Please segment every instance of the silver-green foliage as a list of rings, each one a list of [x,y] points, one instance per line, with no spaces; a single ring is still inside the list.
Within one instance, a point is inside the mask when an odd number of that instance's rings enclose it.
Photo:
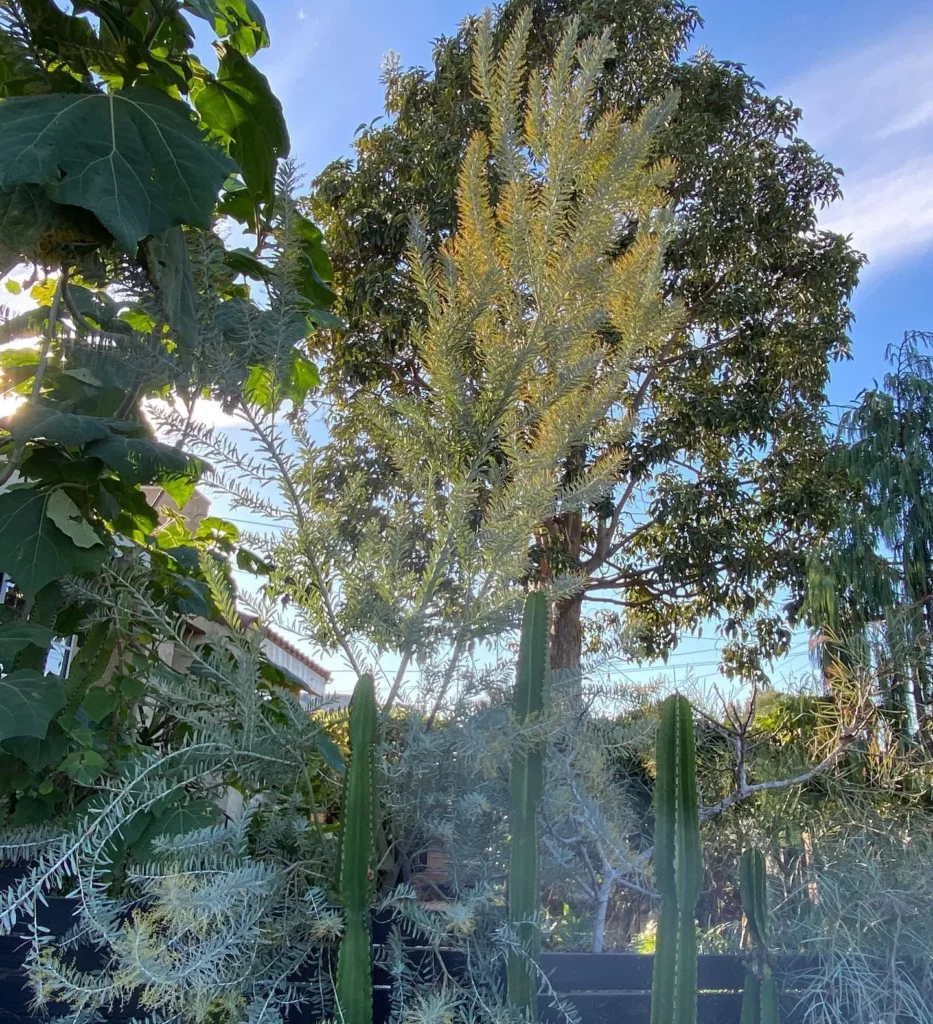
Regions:
[[[127,763],[121,774],[103,780],[96,795],[61,827],[7,834],[0,838],[0,859],[21,863],[24,877],[0,895],[0,925],[5,933],[16,928],[28,936],[27,968],[39,1002],[62,1001],[75,1013],[90,1014],[139,995],[154,1021],[222,1019],[279,1022],[281,1009],[298,1000],[318,1001],[329,990],[322,949],[340,931],[340,915],[328,903],[324,888],[332,866],[300,799],[302,782],[329,742],[318,725],[289,693],[272,692],[264,682],[260,632],[210,634],[208,647],[192,647],[184,620],[170,621],[145,597],[146,569],[105,570],[97,584],[77,583],[82,600],[122,604],[191,663],[184,676],[166,665],[152,668],[145,713],[156,719],[167,714],[186,726],[186,740]],[[74,900],[74,928],[68,941],[32,928],[40,902],[62,889]],[[89,944],[104,950],[104,967],[93,972],[76,966],[68,951]],[[222,827],[217,806],[233,782],[249,801]],[[210,576],[221,607],[232,608],[220,572]]]
[[[268,548],[277,570],[273,580],[319,642],[345,654],[360,674],[369,657],[360,640],[400,653],[387,704],[394,704],[411,662],[452,647],[454,664],[476,638],[493,634],[512,624],[534,532],[560,512],[584,507],[609,493],[619,470],[615,437],[631,429],[620,408],[637,354],[668,336],[679,315],[662,297],[662,262],[669,225],[661,187],[668,168],[651,163],[652,136],[668,110],[652,107],[632,124],[614,111],[589,124],[590,101],[610,49],[605,39],[577,42],[577,24],[569,25],[554,72],[546,79],[525,76],[523,55],[531,17],[526,12],[500,55],[493,54],[490,27],[482,29],[475,54],[477,90],[490,112],[491,133],[473,137],[464,157],[458,190],[459,228],[436,252],[416,218],[406,264],[425,311],[409,340],[424,366],[424,393],[359,393],[352,421],[365,427],[350,445],[360,458],[347,460],[346,448],[316,444],[309,410],[295,408],[287,422],[248,410],[259,458],[276,487],[261,486],[256,466],[252,498],[237,459],[204,451],[241,499],[277,516],[283,527]],[[596,438],[602,453],[583,474],[569,480],[562,468],[578,446]],[[370,437],[390,463],[390,483],[377,494],[371,493]],[[550,581],[553,597],[580,589],[581,579],[562,575]],[[623,229],[633,240],[620,256],[617,243]]]
[[[692,708],[686,697],[674,694],[662,701],[656,751],[657,771],[654,802],[655,814],[654,868],[662,903],[658,926],[651,1001],[651,1024],[694,1024],[696,1019],[697,941],[695,909],[702,885],[703,863],[699,826],[699,808],[696,773],[696,755]]]

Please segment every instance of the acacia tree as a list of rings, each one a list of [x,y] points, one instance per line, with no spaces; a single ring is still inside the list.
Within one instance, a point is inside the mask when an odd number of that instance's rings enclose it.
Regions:
[[[578,669],[586,646],[584,601],[607,635],[625,635],[633,652],[651,657],[672,647],[679,633],[711,617],[725,618],[727,668],[755,673],[763,656],[785,651],[789,638],[784,614],[768,606],[778,589],[790,586],[796,604],[808,542],[830,519],[822,476],[824,388],[830,360],[847,352],[848,299],[862,260],[841,236],[817,229],[816,212],[839,195],[839,172],[796,135],[799,111],[786,101],[767,96],[743,68],[701,54],[687,61],[681,56],[699,17],[695,8],[679,2],[506,2],[493,18],[493,37],[501,45],[522,10],[530,11],[529,80],[561,59],[557,42],[567,15],[577,14],[586,33],[606,31],[615,48],[598,77],[587,119],[616,104],[629,117],[674,91],[679,103],[654,138],[654,154],[673,163],[664,190],[675,211],[673,236],[665,251],[664,290],[684,308],[684,316],[657,345],[641,349],[620,405],[628,410],[627,432],[614,428],[611,445],[618,456],[614,490],[599,501],[541,522],[532,555],[541,573],[573,573],[581,586],[558,607],[551,654],[555,667]],[[432,71],[389,63],[385,74],[387,123],[369,125],[355,139],[355,159],[335,161],[315,181],[311,204],[327,235],[346,328],[329,335],[327,385],[338,406],[330,427],[347,451],[369,467],[369,489],[377,500],[400,484],[376,439],[360,431],[361,395],[424,394],[429,384],[408,328],[424,311],[404,266],[409,210],[421,210],[428,238],[441,239],[456,230],[456,169],[473,131],[487,127],[487,114],[471,83],[469,51],[479,23],[469,18],[455,36],[436,41]],[[562,468],[568,484],[607,449],[591,438],[574,450]],[[632,240],[621,228],[613,243],[622,252]]]
[[[629,125],[617,111],[606,111],[592,127],[586,122],[595,84],[610,44],[605,38],[578,43],[574,24],[561,43],[562,58],[549,77],[524,85],[524,52],[530,23],[522,18],[496,60],[490,26],[479,34],[476,46],[476,86],[490,111],[491,131],[474,135],[464,159],[458,186],[459,229],[435,252],[416,221],[405,262],[426,315],[411,330],[411,344],[424,370],[425,391],[420,395],[388,394],[384,403],[362,402],[354,422],[393,463],[392,486],[373,504],[366,462],[347,461],[340,443],[317,448],[308,437],[307,411],[296,407],[286,423],[272,409],[243,411],[258,436],[262,465],[230,460],[217,438],[193,430],[189,440],[202,455],[230,469],[225,479],[241,501],[280,520],[282,531],[267,550],[275,569],[270,585],[303,617],[310,635],[329,649],[341,650],[357,672],[366,658],[352,644],[363,637],[399,656],[387,704],[394,702],[411,660],[444,653],[448,683],[468,646],[507,627],[524,582],[534,573],[527,545],[542,524],[598,500],[611,488],[619,458],[611,436],[626,429],[624,419],[609,427],[625,394],[633,360],[665,338],[682,312],[661,297],[661,254],[671,226],[660,187],[670,170],[648,160],[652,134],[668,111],[657,105]],[[574,593],[580,581],[554,564],[543,582],[561,600]],[[593,445],[596,430],[603,451],[570,478],[563,468],[581,446]],[[633,235],[624,253],[611,250],[620,223]]]

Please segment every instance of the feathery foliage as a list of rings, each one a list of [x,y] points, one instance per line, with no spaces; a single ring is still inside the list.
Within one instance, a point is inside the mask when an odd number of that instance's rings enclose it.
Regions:
[[[464,155],[458,183],[458,230],[434,253],[416,216],[406,263],[425,312],[410,338],[424,368],[425,391],[416,395],[360,393],[355,404],[356,421],[391,463],[391,484],[374,493],[367,466],[348,467],[338,443],[317,450],[305,436],[298,461],[289,466],[292,528],[285,531],[273,555],[278,568],[274,583],[307,619],[315,636],[330,647],[346,646],[347,636],[365,635],[377,648],[398,651],[403,664],[448,644],[458,656],[467,645],[511,620],[520,583],[530,575],[532,543],[556,516],[603,499],[612,488],[621,456],[614,441],[629,430],[624,400],[634,359],[677,328],[679,309],[661,300],[662,257],[670,226],[661,189],[670,169],[650,159],[651,135],[670,113],[671,103],[650,107],[632,124],[612,110],[591,125],[589,115],[597,74],[611,51],[606,39],[576,41],[576,23],[566,29],[567,67],[535,85],[527,83],[522,55],[529,24],[523,20],[500,55],[491,57],[490,24],[480,32],[476,49],[476,88],[489,106],[493,130],[474,135]],[[583,579],[555,568],[546,582],[553,598],[578,591]],[[592,448],[598,437],[599,455],[569,477],[564,469],[582,447]],[[631,232],[633,242],[621,253],[615,245],[621,229]],[[402,675],[397,673],[388,702],[394,703]]]
[[[617,458],[612,495],[557,514],[536,540],[532,557],[538,575],[573,573],[584,583],[573,599],[557,603],[553,650],[556,666],[579,671],[581,662],[620,642],[627,657],[652,659],[671,649],[683,632],[717,618],[723,626],[725,670],[762,680],[767,657],[786,651],[798,596],[805,582],[805,553],[835,510],[823,480],[823,405],[830,360],[848,349],[849,297],[862,261],[844,238],[818,229],[817,212],[839,196],[839,172],[798,134],[800,113],[790,100],[767,95],[746,67],[692,48],[691,37],[701,21],[696,5],[676,0],[506,0],[493,13],[491,31],[481,18],[467,17],[456,32],[435,40],[429,66],[408,68],[391,59],[385,69],[385,114],[356,134],[352,158],[336,160],[315,179],[311,205],[325,229],[341,295],[336,308],[346,327],[318,339],[327,355],[324,384],[336,407],[330,426],[346,460],[366,464],[364,482],[377,501],[403,484],[378,435],[368,435],[357,398],[359,390],[425,396],[429,386],[413,325],[424,320],[424,303],[407,270],[408,233],[404,210],[418,209],[428,244],[435,247],[458,230],[461,160],[476,134],[523,135],[535,154],[545,128],[546,77],[567,75],[574,58],[565,35],[568,18],[578,15],[581,35],[612,42],[613,56],[597,69],[586,125],[617,109],[626,121],[678,94],[679,102],[649,143],[652,156],[672,163],[661,188],[674,213],[663,256],[665,296],[684,307],[661,345],[638,351],[622,406],[630,417],[625,430],[611,422],[564,467],[568,483],[609,450]],[[506,96],[493,76],[485,93],[474,88],[474,42],[479,38],[486,54],[505,49],[513,30],[530,19],[525,57],[529,118],[491,117],[486,95]],[[634,239],[624,218],[612,245],[622,253]],[[789,585],[794,603],[787,609],[774,608],[773,598]],[[496,179],[490,183],[493,206],[505,198]]]

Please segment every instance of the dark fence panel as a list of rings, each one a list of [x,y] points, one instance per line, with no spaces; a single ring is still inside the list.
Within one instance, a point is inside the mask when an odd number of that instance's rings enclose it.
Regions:
[[[653,956],[628,954],[544,953],[540,964],[554,995],[542,995],[540,1001],[542,1020],[548,1024],[566,1024],[558,1002],[573,1006],[581,1024],[649,1024]],[[701,955],[698,964],[698,1024],[739,1024],[745,967],[742,957],[727,955]],[[26,940],[21,935],[0,937],[0,1024],[30,1024],[38,1018],[31,1011],[31,991],[26,987],[23,966]],[[803,978],[818,965],[812,957],[782,957],[775,962],[775,973],[781,990],[782,1024],[799,1024],[803,1016],[800,993]],[[70,926],[73,904],[67,900],[51,900],[49,907],[41,909],[40,923],[54,934],[64,934]],[[377,962],[375,969],[374,1024],[386,1024],[390,1012],[391,978]],[[453,976],[463,975],[467,966],[463,953],[444,952],[444,968]],[[139,1007],[127,1006],[107,1018],[113,1024],[123,1024],[139,1012]],[[92,969],[102,964],[93,950],[82,950],[78,958],[83,969]],[[289,1012],[289,1024],[316,1024],[311,1010]],[[374,932],[377,944],[385,939],[385,922],[375,922]],[[417,962],[419,951],[414,942],[407,952]],[[424,949],[425,969],[429,969],[432,954]]]

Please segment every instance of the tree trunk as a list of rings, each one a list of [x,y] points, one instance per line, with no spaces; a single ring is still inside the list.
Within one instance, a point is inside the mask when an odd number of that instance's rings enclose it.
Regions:
[[[613,890],[614,878],[610,872],[603,880],[597,892],[597,897],[592,946],[592,953],[602,953],[604,948],[604,941],[609,901]]]
[[[568,599],[557,602],[554,612],[551,630],[551,664],[553,672],[561,672],[561,681],[572,681],[579,688],[582,653],[582,612],[583,594],[579,593]]]
[[[572,694],[580,694],[582,690],[581,670],[582,652],[582,616],[583,592],[556,603],[551,630],[551,667],[554,672],[559,674],[556,679]],[[552,543],[556,542],[561,554],[560,560],[563,566],[578,566],[582,544],[582,515],[578,512],[568,512],[557,518],[549,529]]]

